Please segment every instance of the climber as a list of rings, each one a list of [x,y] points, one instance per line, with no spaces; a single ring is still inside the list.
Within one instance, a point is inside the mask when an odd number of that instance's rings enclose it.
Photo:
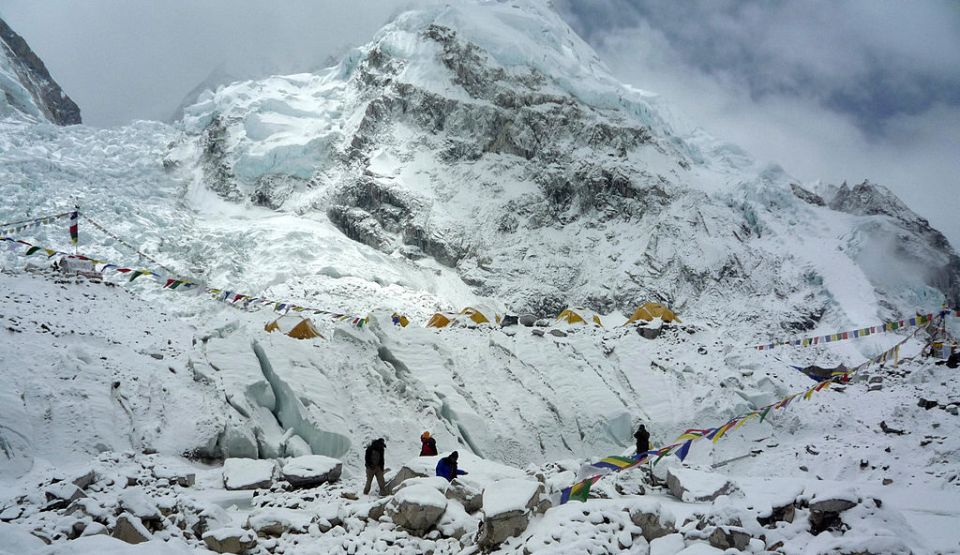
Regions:
[[[438,453],[436,442],[429,432],[425,431],[420,437],[422,446],[421,447],[420,456],[436,456]]]
[[[458,451],[454,451],[446,457],[440,459],[436,467],[436,472],[437,476],[446,478],[448,481],[452,481],[456,476],[468,474],[466,473],[468,472],[458,469]]]
[[[643,424],[640,424],[638,429],[634,436],[636,440],[636,445],[637,453],[640,454],[650,450],[649,441],[650,435]]]
[[[382,438],[378,438],[371,443],[366,449],[365,453],[366,483],[363,492],[365,495],[369,495],[373,478],[376,477],[379,490],[380,497],[390,494],[384,482],[384,464],[385,440]]]

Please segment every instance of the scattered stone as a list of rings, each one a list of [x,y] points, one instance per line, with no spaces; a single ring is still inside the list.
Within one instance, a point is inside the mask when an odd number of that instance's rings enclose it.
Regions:
[[[925,410],[929,410],[938,406],[938,402],[936,401],[919,398],[918,406],[925,409]]]
[[[880,427],[883,432],[888,434],[903,435],[905,431],[889,427],[885,422],[881,420]]]
[[[836,498],[817,499],[811,502],[809,506],[811,511],[828,512],[840,513],[856,506],[857,502],[847,498]]]
[[[229,458],[224,461],[223,470],[224,485],[227,490],[244,490],[269,488],[273,482],[273,478],[275,470],[275,463],[271,460],[265,460],[238,458]]]
[[[95,481],[96,483],[97,476],[96,472],[91,469],[86,472],[74,478],[71,482],[74,485],[79,489],[84,490],[91,486]]]
[[[723,495],[729,495],[738,491],[738,487],[724,476],[714,473],[687,468],[668,468],[667,473],[667,485],[671,493],[680,500],[687,502],[700,502],[713,501]]]
[[[128,513],[123,513],[117,519],[112,536],[115,538],[130,544],[138,544],[151,540],[151,535],[141,521],[136,517]]]
[[[889,485],[893,483],[893,480],[888,478],[884,478],[881,483],[885,486]]]
[[[717,526],[708,538],[710,545],[719,549],[727,550],[728,549],[735,549],[741,551],[745,550],[750,544],[751,536],[743,528],[727,526]]]
[[[399,526],[415,534],[422,534],[431,528],[440,518],[446,509],[448,501],[442,492],[426,484],[417,484],[401,488],[387,504],[386,511],[392,520]]]
[[[208,548],[218,553],[222,553],[239,554],[255,547],[257,542],[256,537],[252,531],[239,528],[223,528],[205,533],[202,538]]]
[[[544,329],[535,328],[531,330],[532,334],[536,336],[543,337],[545,334]]]
[[[335,459],[319,455],[306,455],[288,460],[281,470],[281,477],[285,480],[294,488],[307,488],[319,486],[324,483],[337,481],[340,477],[342,470],[342,463]]]
[[[945,410],[950,414],[956,416],[960,415],[960,408],[957,404],[954,404],[947,406]]]
[[[159,522],[162,518],[161,512],[154,501],[140,488],[132,488],[122,491],[118,497],[118,501],[121,508],[139,519],[146,522]]]
[[[800,465],[798,469],[804,472],[808,472],[808,467],[804,465]]]
[[[350,491],[344,491],[340,493],[341,497],[342,498],[355,501],[359,499],[358,495],[354,492]]]
[[[536,323],[537,319],[535,315],[529,314],[524,314],[519,316],[518,321],[520,325],[527,327],[533,327]]]
[[[0,510],[0,522],[9,522],[15,520],[20,517],[23,512],[23,508],[18,506],[11,506]]]
[[[630,511],[630,517],[633,523],[642,529],[642,536],[649,542],[668,535],[677,533],[675,521],[664,516],[658,502],[654,505],[649,507],[636,507]]]
[[[86,497],[86,494],[77,486],[69,482],[61,482],[48,486],[45,490],[45,494],[47,501],[61,500],[67,503]]]
[[[309,512],[286,509],[266,509],[252,514],[248,519],[248,527],[262,537],[278,537],[287,532],[305,533],[313,520]]]

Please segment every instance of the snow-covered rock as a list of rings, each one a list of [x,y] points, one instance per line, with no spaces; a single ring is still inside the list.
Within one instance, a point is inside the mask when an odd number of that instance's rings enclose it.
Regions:
[[[523,532],[528,527],[530,513],[537,504],[543,485],[534,480],[505,479],[493,483],[483,490],[482,499],[483,517],[478,538],[478,544],[488,548],[501,544],[508,538],[516,536]]]
[[[305,533],[313,520],[310,514],[304,511],[278,508],[258,510],[248,517],[249,528],[261,536],[279,536],[287,532]]]
[[[149,531],[143,524],[141,520],[135,516],[128,513],[124,513],[117,517],[112,536],[129,544],[137,544],[149,541],[152,537]]]
[[[737,485],[728,478],[720,474],[690,468],[672,467],[667,471],[667,484],[670,491],[675,497],[684,501],[695,502],[713,501],[723,495],[729,495],[738,491]]]
[[[303,488],[314,487],[327,482],[334,482],[339,479],[342,471],[342,462],[332,458],[319,455],[307,455],[292,458],[285,462],[281,468],[280,473],[281,478],[285,480],[292,486],[296,488]]]
[[[443,493],[427,484],[416,484],[401,489],[394,496],[386,508],[387,513],[396,524],[411,532],[420,534],[428,530],[440,519],[447,507],[448,501]]]
[[[208,548],[217,553],[223,553],[240,554],[256,546],[257,542],[256,536],[252,531],[239,528],[221,528],[203,534],[203,540]]]
[[[224,486],[229,490],[238,490],[266,488],[272,484],[276,470],[276,463],[272,460],[264,460],[240,458],[229,458],[224,461],[222,473]]]

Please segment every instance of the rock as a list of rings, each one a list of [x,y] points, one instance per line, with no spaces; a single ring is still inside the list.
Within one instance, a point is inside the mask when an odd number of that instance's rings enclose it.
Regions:
[[[481,548],[488,549],[501,544],[508,538],[518,536],[524,532],[529,524],[529,514],[525,511],[516,510],[503,513],[490,517],[486,517],[481,521],[476,542]]]
[[[139,544],[150,540],[151,536],[149,532],[140,520],[136,517],[128,513],[123,513],[117,519],[112,536],[129,544]]]
[[[426,484],[417,484],[402,488],[396,493],[386,507],[386,512],[395,523],[410,532],[417,534],[422,534],[431,528],[440,518],[446,509],[448,501],[444,495],[434,488]]]
[[[273,482],[275,467],[274,461],[253,459],[229,458],[224,461],[223,470],[224,485],[227,490],[241,490],[269,488]]]
[[[248,517],[248,526],[260,536],[267,536],[278,537],[287,532],[305,533],[313,520],[312,515],[306,511],[279,508],[259,510]]]
[[[811,511],[830,512],[839,513],[850,509],[857,505],[857,502],[846,498],[827,498],[825,499],[818,499],[811,501],[809,507]]]
[[[920,398],[918,402],[918,406],[926,410],[929,410],[938,406],[938,402],[933,400],[928,400]]]
[[[957,404],[954,404],[947,406],[945,410],[950,414],[956,416],[960,415],[960,408]]]
[[[725,550],[732,548],[741,551],[745,550],[750,544],[751,537],[744,529],[737,527],[721,526],[717,526],[708,538],[709,543],[714,547]]]
[[[481,548],[488,549],[501,544],[507,539],[522,534],[527,528],[531,511],[537,506],[543,486],[539,481],[518,479],[504,479],[493,483],[484,490],[482,508],[484,516],[478,532],[477,543]]]
[[[85,490],[87,488],[95,482],[97,478],[97,473],[91,469],[86,472],[78,476],[71,480],[71,483],[81,490]]]
[[[387,490],[393,492],[397,491],[401,483],[412,478],[423,477],[427,477],[427,474],[415,470],[405,465],[400,468],[400,469],[387,483]]]
[[[531,330],[532,334],[539,337],[544,337],[545,333],[543,329],[536,328]]]
[[[556,329],[552,329],[548,332],[553,336],[558,337],[567,337],[568,335],[567,333],[559,329],[554,328]]]
[[[78,487],[72,483],[68,482],[60,482],[46,487],[45,494],[47,501],[61,500],[67,503],[86,497],[86,494]]]
[[[882,384],[873,384],[868,387],[868,392],[876,391],[880,391],[883,389]]]
[[[524,314],[519,316],[518,321],[520,325],[527,327],[533,327],[536,323],[537,319],[535,315],[529,314]]]
[[[221,528],[203,534],[202,539],[208,548],[218,553],[223,553],[240,554],[256,546],[257,541],[255,536],[252,531],[239,528]]]
[[[642,536],[649,542],[661,537],[677,533],[675,522],[672,520],[663,516],[661,512],[659,503],[649,507],[635,507],[630,512],[630,517],[633,523],[642,529]]]
[[[142,521],[151,522],[158,522],[163,519],[161,513],[155,502],[140,488],[131,488],[122,491],[118,497],[119,504],[122,509],[136,517]]]
[[[893,483],[893,480],[888,478],[884,478],[881,483],[885,486],[889,485]]]
[[[888,434],[903,435],[905,432],[902,430],[889,427],[885,422],[881,420],[880,427],[883,432]]]
[[[175,483],[182,487],[193,487],[196,482],[196,473],[183,469],[175,469],[162,466],[157,466],[152,470],[154,476],[158,479],[166,479],[171,483]]]
[[[449,483],[445,494],[447,498],[459,501],[463,506],[466,513],[473,513],[481,509],[483,501],[482,493],[458,480]]]
[[[307,488],[319,486],[324,483],[337,481],[340,477],[342,470],[342,463],[335,459],[319,455],[308,455],[290,459],[283,466],[281,470],[281,477],[285,480],[294,488]]]
[[[686,468],[669,468],[667,472],[667,484],[671,493],[680,500],[687,502],[700,502],[713,501],[723,495],[729,495],[739,490],[735,484],[719,474]]]
[[[0,510],[0,522],[9,522],[15,520],[20,517],[23,512],[23,507],[15,506],[10,506]]]
[[[638,326],[636,329],[638,334],[642,337],[646,339],[653,340],[658,338],[661,334],[662,328],[658,327],[654,328],[652,327],[648,327]]]

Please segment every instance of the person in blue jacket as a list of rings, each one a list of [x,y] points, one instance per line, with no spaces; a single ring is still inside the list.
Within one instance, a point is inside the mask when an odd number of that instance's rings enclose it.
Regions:
[[[446,457],[440,459],[436,467],[436,475],[445,478],[449,481],[452,481],[456,476],[468,474],[466,473],[468,472],[458,469],[458,451],[454,451]]]

